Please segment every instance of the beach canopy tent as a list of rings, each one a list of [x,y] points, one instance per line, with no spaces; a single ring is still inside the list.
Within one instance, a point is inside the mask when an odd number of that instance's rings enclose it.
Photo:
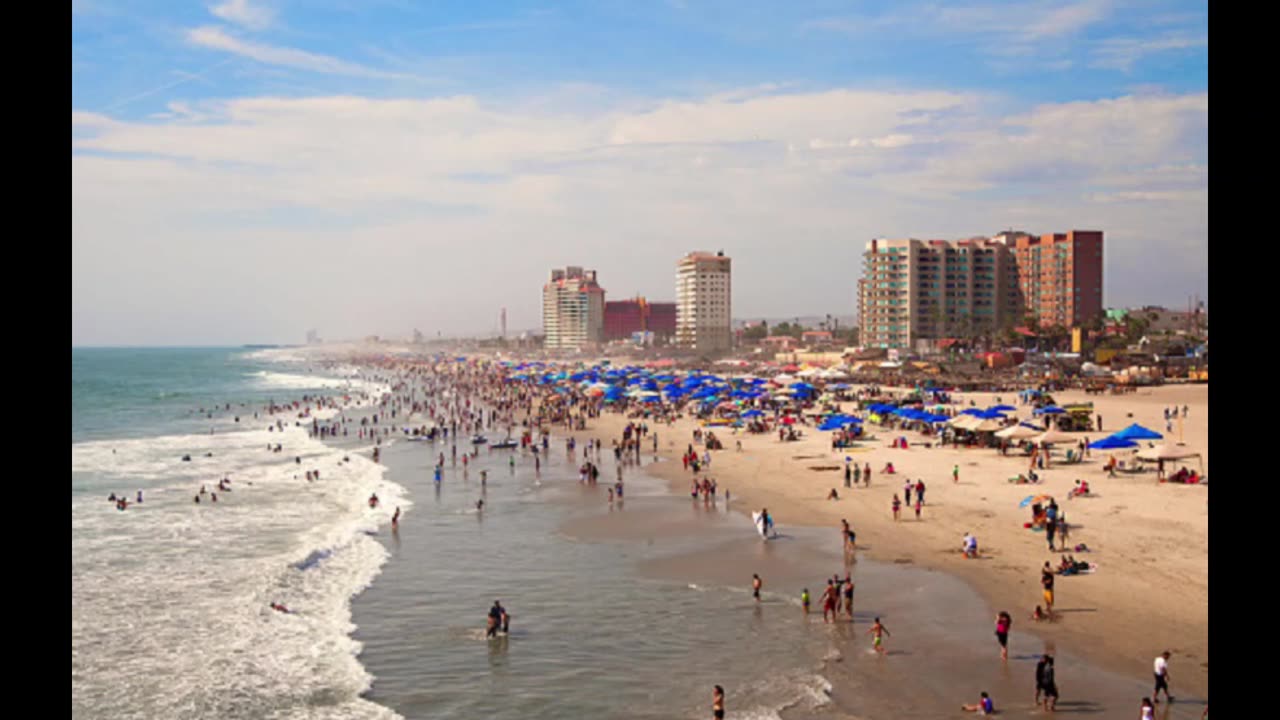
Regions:
[[[1138,447],[1138,443],[1132,440],[1124,438],[1119,438],[1113,435],[1091,443],[1088,447],[1092,449],[1103,450],[1129,449]]]
[[[1051,429],[1042,433],[1035,438],[1035,443],[1062,443],[1075,441],[1077,438],[1069,434],[1059,431],[1055,429]]]
[[[1135,440],[1162,439],[1164,435],[1136,424],[1132,424],[1111,436],[1117,438]]]
[[[974,427],[966,428],[974,432],[992,432],[997,431],[1004,427],[1003,423],[999,420],[995,419],[985,419],[977,418],[977,423]]]
[[[1033,411],[1033,415],[1037,416],[1062,414],[1066,412],[1063,408],[1051,405],[1036,409]]]
[[[1137,454],[1138,459],[1150,462],[1155,462],[1161,460],[1176,460],[1194,457],[1201,458],[1201,454],[1185,446],[1173,444],[1161,444],[1153,447],[1142,449]]]
[[[1183,445],[1164,443],[1138,451],[1136,458],[1141,461],[1146,462],[1175,461],[1193,457],[1197,459],[1201,475],[1205,474],[1202,454]]]
[[[947,423],[956,429],[973,430],[979,424],[985,421],[972,415],[962,414],[950,419]]]
[[[1023,439],[1035,436],[1040,434],[1043,430],[1024,424],[1019,424],[1001,430],[996,432],[995,436],[1002,439]]]

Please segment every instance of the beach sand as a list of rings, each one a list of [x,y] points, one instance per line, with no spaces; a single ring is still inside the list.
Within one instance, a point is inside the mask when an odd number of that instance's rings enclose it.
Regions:
[[[857,531],[861,552],[877,560],[946,571],[967,580],[993,608],[1009,610],[1026,629],[1109,670],[1131,677],[1149,677],[1154,656],[1169,649],[1173,694],[1205,696],[1208,688],[1208,534],[1207,485],[1158,484],[1154,471],[1108,478],[1103,466],[1108,454],[1097,450],[1081,464],[1048,466],[1039,485],[1012,485],[1007,479],[1028,470],[1027,458],[1003,457],[991,449],[889,448],[891,436],[905,435],[913,443],[921,439],[916,433],[879,431],[868,423],[869,440],[850,450],[831,451],[830,434],[807,428],[801,441],[780,443],[776,435],[731,434],[731,427],[716,430],[727,449],[713,453],[709,472],[732,497],[733,507],[746,513],[767,506],[781,528],[791,525],[830,527],[833,546],[839,543],[839,520],[846,517]],[[1134,422],[1164,433],[1163,407],[1188,405],[1189,415],[1181,431],[1186,445],[1204,454],[1204,470],[1208,471],[1208,390],[1206,385],[1169,385],[1122,396],[1086,396],[1081,390],[1053,394],[1058,403],[1093,402],[1105,429],[1079,435],[1095,441]],[[1018,502],[1035,493],[1053,495],[1071,526],[1070,545],[1085,543],[1092,550],[1077,557],[1099,565],[1092,574],[1056,578],[1056,622],[1035,624],[1025,620],[1034,606],[1042,603],[1039,570],[1046,560],[1056,566],[1061,554],[1048,550],[1044,535],[1023,528],[1031,513]],[[691,475],[679,461],[698,423],[686,418],[671,426],[649,426],[659,434],[659,454],[669,461],[645,469],[669,480],[676,491],[686,493]],[[891,500],[907,480],[923,479],[928,489],[921,522],[904,506],[901,522],[892,520]],[[870,488],[844,489],[842,471],[845,456],[874,469]],[[619,436],[627,418],[607,413],[591,423],[585,435],[608,441]],[[1014,394],[964,393],[955,400],[987,408],[999,400],[1016,405]],[[967,561],[958,551],[966,530],[978,536],[983,558]],[[1093,497],[1067,500],[1067,493],[1077,479],[1088,479]],[[833,486],[842,494],[839,501],[824,500]],[[952,483],[952,466],[960,465],[960,483]],[[880,472],[891,461],[897,472],[891,477]],[[653,456],[649,438],[644,439],[645,457]],[[1019,407],[1018,417],[1029,418],[1030,407]],[[841,470],[809,470],[815,466],[839,466]],[[1199,469],[1194,458],[1180,464]]]

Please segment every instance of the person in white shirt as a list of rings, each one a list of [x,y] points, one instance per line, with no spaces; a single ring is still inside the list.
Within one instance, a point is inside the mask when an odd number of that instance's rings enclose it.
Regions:
[[[1170,651],[1166,651],[1154,659],[1155,690],[1152,699],[1154,703],[1158,703],[1158,694],[1162,688],[1166,695],[1166,700],[1171,702],[1174,700],[1169,693],[1168,682],[1169,678],[1168,669],[1168,660],[1171,656]]]

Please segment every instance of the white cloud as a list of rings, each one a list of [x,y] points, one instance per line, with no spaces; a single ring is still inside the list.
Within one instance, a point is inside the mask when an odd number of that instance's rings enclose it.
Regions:
[[[210,12],[214,15],[224,20],[252,30],[263,30],[270,26],[274,18],[274,10],[258,5],[251,5],[248,0],[227,0],[221,4],[211,7]]]
[[[404,79],[409,76],[381,71],[327,56],[290,48],[274,46],[241,40],[227,34],[220,27],[207,26],[188,30],[186,39],[193,45],[222,51],[255,60],[262,63],[326,74],[371,78],[392,79]]]
[[[974,93],[835,91],[751,93],[637,105],[633,97],[591,107],[489,102],[471,96],[386,101],[358,97],[256,98],[170,108],[177,117],[163,122],[122,121],[103,114],[73,112],[73,338],[109,340],[114,321],[135,312],[144,331],[172,340],[227,296],[241,309],[270,308],[272,339],[289,338],[318,323],[332,336],[363,334],[375,308],[388,327],[481,331],[504,304],[515,327],[537,326],[537,290],[548,267],[570,263],[597,267],[609,292],[671,297],[673,259],[693,247],[725,247],[735,258],[735,311],[745,316],[828,309],[851,312],[862,244],[872,236],[964,237],[1014,224],[1036,232],[1095,226],[1109,233],[1108,283],[1134,302],[1200,276],[1207,223],[1207,94],[1144,96],[1026,107]],[[796,265],[780,281],[777,251],[784,245],[797,256],[824,260]],[[1158,267],[1138,262],[1143,251],[1169,258]],[[182,290],[150,278],[178,276],[188,283]],[[128,285],[128,308],[110,288]]]
[[[1154,38],[1142,38],[1130,37],[1110,38],[1099,42],[1094,49],[1094,61],[1092,67],[1118,70],[1128,72],[1132,70],[1133,66],[1147,56],[1171,51],[1182,51],[1208,47],[1208,37],[1203,34],[1197,35],[1178,32]]]

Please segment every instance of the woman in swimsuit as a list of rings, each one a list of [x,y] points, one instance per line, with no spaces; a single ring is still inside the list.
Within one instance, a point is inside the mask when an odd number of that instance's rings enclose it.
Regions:
[[[1008,650],[1007,646],[1008,640],[1008,634],[1011,627],[1012,620],[1010,614],[1002,610],[996,619],[996,628],[995,633],[1001,648],[1001,656],[1003,660],[1008,660]]]

